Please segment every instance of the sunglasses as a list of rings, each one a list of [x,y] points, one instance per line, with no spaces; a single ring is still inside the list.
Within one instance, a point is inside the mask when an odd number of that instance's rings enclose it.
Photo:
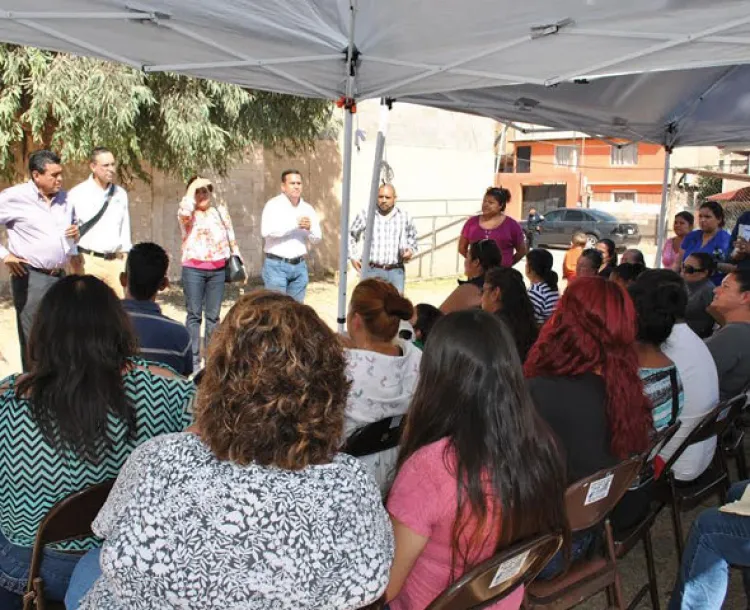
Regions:
[[[691,265],[683,265],[683,271],[687,274],[691,275],[692,274],[699,273],[703,271],[705,271],[705,269],[695,267]]]

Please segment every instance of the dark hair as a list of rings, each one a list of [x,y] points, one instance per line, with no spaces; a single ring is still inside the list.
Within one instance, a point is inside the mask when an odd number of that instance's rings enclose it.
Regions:
[[[167,273],[169,259],[165,250],[155,243],[145,242],[134,245],[128,254],[126,263],[127,283],[129,291],[133,298],[144,301],[149,300],[158,292]]]
[[[95,163],[98,156],[102,154],[109,153],[111,154],[111,151],[107,147],[99,146],[101,147],[96,147],[91,151],[90,158],[90,163]]]
[[[302,175],[300,171],[296,169],[292,168],[288,169],[285,169],[281,174],[281,183],[285,183],[288,175],[292,175],[295,174],[301,176]]]
[[[485,196],[489,196],[496,200],[499,206],[501,211],[505,211],[507,204],[511,199],[511,195],[509,190],[501,187],[490,187],[485,191]]]
[[[691,227],[694,226],[695,220],[694,215],[688,211],[681,211],[675,215],[675,219],[677,218],[681,218],[687,222]]]
[[[420,332],[420,339],[425,346],[427,339],[433,326],[443,315],[442,311],[438,308],[430,304],[424,303],[420,303],[415,306],[416,315],[417,317],[414,326],[414,330]]]
[[[723,207],[718,202],[714,201],[706,201],[702,203],[699,209],[707,208],[711,211],[713,215],[717,218],[719,227],[724,227],[725,223],[725,215]]]
[[[688,297],[686,288],[681,278],[674,271],[663,269],[644,271],[628,289],[635,306],[638,321],[637,340],[652,345],[659,346],[667,340],[677,319],[684,317]]]
[[[646,267],[639,263],[621,263],[613,270],[613,274],[622,280],[627,283],[635,281],[646,269]]]
[[[469,567],[479,559],[478,551],[484,547],[487,526],[494,526],[494,545],[498,549],[541,532],[569,532],[564,506],[565,482],[564,464],[548,426],[539,417],[529,395],[510,331],[499,318],[480,310],[463,310],[446,315],[436,323],[430,336],[430,349],[425,351],[421,361],[419,380],[405,421],[398,461],[399,470],[420,449],[445,438],[448,444],[442,459],[456,479],[457,497],[451,543],[452,573],[460,566]]]
[[[609,265],[613,266],[617,265],[618,260],[615,243],[610,238],[604,238],[597,241],[597,243],[603,244],[606,246],[609,259]]]
[[[635,259],[634,263],[640,264],[646,267],[645,259],[642,251],[638,249],[634,248],[630,248],[625,251],[632,253]],[[622,259],[624,263],[625,254],[624,252]]]
[[[558,274],[552,269],[554,260],[552,254],[546,249],[536,248],[529,251],[527,255],[527,260],[530,270],[544,281],[548,285],[550,289],[554,291],[558,290]]]
[[[708,275],[709,277],[715,274],[717,269],[717,261],[711,254],[704,252],[695,252],[685,256],[684,262],[691,257],[695,258],[699,263],[702,270],[708,271]]]
[[[739,285],[741,292],[750,292],[750,268],[744,267],[741,267],[732,272],[735,278]]]
[[[593,248],[588,248],[583,250],[580,257],[589,260],[594,270],[598,271],[602,265],[603,261],[603,255],[597,250]]]
[[[39,150],[32,153],[29,158],[28,167],[30,176],[35,171],[41,174],[46,173],[46,166],[50,164],[61,164],[61,158],[55,153],[48,150]]]
[[[413,315],[413,305],[408,299],[404,298],[392,284],[379,278],[368,278],[360,282],[353,291],[350,303],[350,310],[352,314],[358,314],[361,318],[368,334],[382,341],[390,341],[397,336],[400,320],[410,320]]]
[[[495,241],[491,239],[484,239],[470,244],[468,251],[468,255],[471,261],[477,260],[485,273],[494,267],[500,266],[502,262],[502,254],[499,247]]]
[[[258,290],[239,298],[212,337],[204,376],[197,392],[195,416],[202,440],[219,460],[230,461],[243,466],[253,463],[289,470],[301,470],[310,465],[330,463],[339,449],[343,434],[344,416],[350,385],[346,373],[346,359],[338,338],[312,308],[280,293]]]
[[[516,347],[521,361],[525,361],[531,347],[538,337],[538,328],[535,320],[533,306],[530,300],[522,275],[518,270],[511,268],[498,267],[491,270],[485,275],[484,286],[492,289],[499,288],[501,297],[501,307],[496,313],[507,325],[513,335]]]
[[[123,372],[130,358],[137,353],[137,341],[128,316],[114,291],[102,281],[90,275],[70,275],[56,282],[43,297],[33,323],[28,344],[29,374],[18,382],[17,394],[28,396],[31,414],[45,440],[59,452],[70,451],[90,463],[98,463],[110,449],[123,442],[120,434],[114,434],[111,424],[112,418],[126,426],[128,439],[133,439],[136,432],[135,413],[123,387]]]

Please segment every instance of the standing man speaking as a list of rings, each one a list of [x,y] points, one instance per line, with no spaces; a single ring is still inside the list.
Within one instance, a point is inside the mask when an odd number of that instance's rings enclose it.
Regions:
[[[115,158],[109,150],[99,146],[92,151],[90,159],[91,176],[68,192],[68,198],[74,207],[76,216],[79,220],[80,238],[78,245],[78,251],[82,257],[74,267],[79,272],[94,275],[109,285],[120,298],[124,297],[123,288],[120,281],[120,275],[123,271],[126,256],[131,247],[131,229],[127,191],[114,184],[116,169]]]
[[[0,193],[0,224],[6,227],[8,235],[7,248],[0,245],[0,257],[11,275],[11,284],[24,372],[28,370],[26,347],[34,316],[43,297],[49,288],[65,274],[64,269],[70,256],[76,253],[75,241],[80,237],[73,208],[62,188],[62,170],[60,157],[47,149],[32,153],[29,160],[30,181],[6,189]]]
[[[302,181],[300,172],[295,169],[288,169],[281,173],[281,194],[269,200],[263,209],[261,221],[261,234],[265,242],[264,246],[265,258],[262,270],[262,276],[266,289],[282,292],[289,295],[299,302],[303,302],[308,282],[308,271],[306,259],[308,251],[308,243],[315,244],[321,240],[321,228],[315,211],[310,204],[301,199]]]

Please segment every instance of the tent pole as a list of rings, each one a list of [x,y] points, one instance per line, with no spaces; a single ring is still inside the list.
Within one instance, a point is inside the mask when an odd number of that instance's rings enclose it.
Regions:
[[[364,279],[368,276],[374,229],[374,219],[377,212],[377,202],[380,184],[380,179],[381,167],[384,151],[385,138],[387,132],[390,110],[384,98],[381,99],[379,130],[377,135],[371,183],[370,195],[368,204],[364,242],[362,251],[361,262],[362,267],[360,274],[361,278]]]
[[[666,228],[666,221],[667,207],[669,199],[669,177],[671,157],[671,148],[665,147],[665,161],[662,188],[662,197],[660,211],[657,226],[657,248],[654,263],[654,268],[660,268],[662,252],[664,247]]]
[[[337,320],[339,332],[343,333],[345,329],[347,304],[348,241],[348,234],[350,210],[352,151],[353,119],[351,109],[345,108],[344,135],[344,151],[342,185],[342,195],[340,219],[340,249],[339,256],[338,301]]]

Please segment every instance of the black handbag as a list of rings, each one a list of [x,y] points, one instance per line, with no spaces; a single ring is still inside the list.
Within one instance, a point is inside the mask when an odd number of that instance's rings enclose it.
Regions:
[[[231,283],[244,282],[247,278],[246,270],[240,257],[236,255],[230,255],[230,257],[225,260],[225,283]],[[230,242],[228,228],[223,219],[218,209],[214,208],[225,230],[227,241]]]

